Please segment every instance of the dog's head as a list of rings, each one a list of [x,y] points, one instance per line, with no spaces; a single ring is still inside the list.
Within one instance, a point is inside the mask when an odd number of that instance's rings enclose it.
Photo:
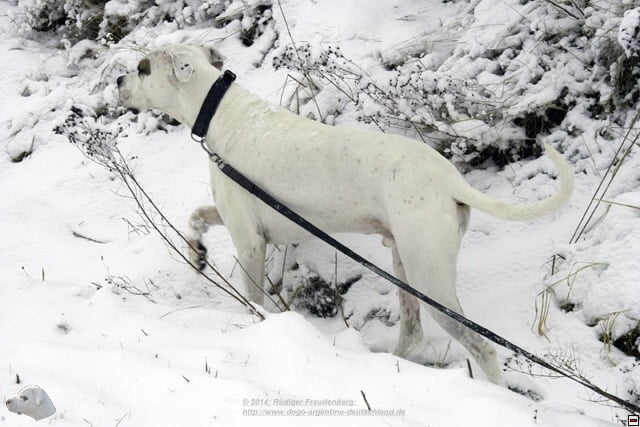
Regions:
[[[223,63],[223,58],[216,50],[194,45],[176,45],[166,47],[153,51],[140,60],[136,71],[117,78],[120,104],[135,110],[141,110],[151,108],[156,108],[166,111],[170,108],[181,86],[189,83],[200,70],[204,70],[211,65],[221,70]]]
[[[37,420],[45,418],[55,413],[55,407],[44,390],[36,386],[26,386],[16,396],[7,400],[5,404],[9,411],[18,414],[25,414]]]

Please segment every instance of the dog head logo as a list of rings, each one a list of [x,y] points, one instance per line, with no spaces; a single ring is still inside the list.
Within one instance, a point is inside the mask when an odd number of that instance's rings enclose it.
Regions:
[[[46,392],[38,386],[26,386],[14,397],[8,399],[5,404],[9,411],[18,414],[23,414],[29,416],[37,421],[53,415],[56,411],[55,407]]]

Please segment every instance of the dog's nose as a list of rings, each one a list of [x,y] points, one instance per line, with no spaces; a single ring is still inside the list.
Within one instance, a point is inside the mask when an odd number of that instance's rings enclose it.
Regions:
[[[125,77],[126,76],[123,75],[119,76],[116,80],[118,88],[119,87],[121,86],[124,80]]]

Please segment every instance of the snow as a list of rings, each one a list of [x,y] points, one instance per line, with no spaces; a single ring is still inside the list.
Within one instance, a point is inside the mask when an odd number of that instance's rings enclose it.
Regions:
[[[141,219],[123,184],[112,174],[88,160],[63,137],[50,132],[73,104],[89,109],[115,104],[115,77],[134,66],[144,52],[132,48],[134,42],[149,47],[189,40],[215,41],[242,85],[277,105],[286,86],[288,70],[271,68],[270,43],[279,36],[277,50],[290,43],[280,9],[273,5],[274,26],[248,50],[234,35],[240,23],[220,28],[184,27],[169,22],[137,30],[113,49],[93,42],[80,42],[66,53],[24,38],[11,21],[17,12],[13,4],[1,1],[0,126],[0,318],[0,396],[8,400],[27,384],[43,387],[58,411],[44,422],[57,426],[293,425],[406,426],[602,426],[627,420],[625,411],[596,403],[595,396],[570,382],[507,372],[508,383],[541,394],[540,402],[468,376],[465,353],[425,314],[423,323],[434,350],[428,357],[447,368],[424,367],[390,355],[397,340],[399,312],[394,287],[315,240],[273,255],[269,274],[275,283],[284,272],[285,288],[314,273],[331,283],[362,276],[344,296],[344,316],[325,319],[294,312],[277,313],[272,303],[266,320],[260,321],[189,269]],[[638,178],[640,160],[634,151],[627,157],[589,232],[577,243],[568,245],[571,234],[622,137],[609,142],[594,136],[610,122],[587,119],[578,105],[566,119],[585,132],[574,138],[570,128],[555,129],[544,140],[562,146],[577,173],[576,192],[566,207],[550,216],[528,223],[508,223],[475,211],[459,257],[459,295],[467,316],[537,354],[560,352],[573,354],[590,380],[627,399],[637,398],[640,381],[638,361],[598,341],[608,316],[615,337],[627,332],[640,319],[637,259],[640,223]],[[553,25],[570,29],[572,20],[547,21],[532,13],[538,10],[534,2],[490,0],[441,4],[411,1],[301,2],[281,1],[294,41],[318,46],[339,45],[346,56],[375,76],[386,76],[377,59],[392,64],[427,43],[433,47],[423,64],[476,79],[479,85],[497,88],[501,83],[482,54],[500,43],[514,43],[524,16],[532,16],[531,28]],[[192,209],[211,202],[206,157],[190,139],[188,129],[166,125],[148,112],[135,119],[129,113],[116,121],[127,128],[119,146],[132,160],[136,176],[169,219],[184,231]],[[554,173],[547,158],[514,163],[503,169],[474,170],[465,175],[471,185],[497,198],[514,203],[544,198],[554,192]],[[558,73],[545,77],[514,101],[515,110],[552,100],[583,71],[577,64],[558,62]],[[235,286],[242,287],[230,237],[223,227],[215,227],[204,236],[211,260]],[[569,314],[551,304],[545,338],[533,333],[540,291],[555,283],[556,298],[577,305]],[[391,271],[390,255],[377,236],[339,236],[360,254]],[[477,119],[458,122],[456,131],[493,138],[504,133]],[[32,425],[32,420],[0,407],[0,426]],[[512,75],[526,86],[539,65],[524,55],[521,71]],[[395,410],[394,415],[335,415],[335,411],[367,410],[363,394],[373,410]],[[334,120],[340,125],[356,126],[353,112],[347,109]],[[111,1],[109,9],[137,11],[134,1]],[[555,253],[565,258],[550,275],[550,259]],[[334,410],[334,415],[300,415],[299,411]],[[329,91],[319,97],[322,108],[335,102]],[[630,11],[622,21],[626,35],[632,27]],[[497,349],[502,361],[512,355],[507,350]],[[561,280],[590,263],[570,281]],[[90,49],[98,53],[96,60],[84,54]],[[183,10],[184,19],[201,13]]]
[[[618,35],[618,41],[625,51],[626,55],[629,57],[636,55],[640,52],[640,39],[639,35],[640,29],[640,9],[637,8],[626,11],[620,25]]]

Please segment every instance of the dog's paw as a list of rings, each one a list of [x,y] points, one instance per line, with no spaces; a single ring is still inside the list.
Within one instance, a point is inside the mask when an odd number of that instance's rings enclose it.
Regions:
[[[505,382],[508,389],[514,392],[524,396],[536,402],[544,400],[544,395],[543,390],[534,383],[531,379],[520,374],[506,373],[505,376]]]
[[[201,272],[206,268],[207,262],[206,264],[207,249],[200,240],[189,240],[189,257],[192,264],[196,266]]]
[[[446,350],[439,351],[423,337],[418,338],[420,339],[410,339],[409,342],[399,343],[393,354],[397,356],[425,366],[442,368],[448,366],[454,359]]]

